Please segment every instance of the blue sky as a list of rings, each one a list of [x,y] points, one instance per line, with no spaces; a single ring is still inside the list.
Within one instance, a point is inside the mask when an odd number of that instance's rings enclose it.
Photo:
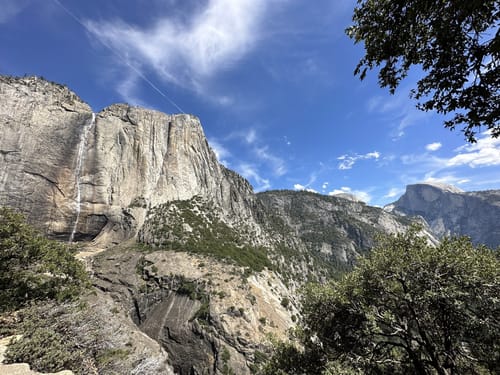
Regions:
[[[443,129],[441,116],[418,111],[408,94],[420,72],[414,71],[393,95],[378,87],[375,70],[362,82],[352,73],[363,52],[362,45],[355,45],[343,32],[350,22],[355,1],[303,0],[0,0],[0,73],[14,75],[38,75],[69,86],[96,111],[116,102],[124,102],[156,109],[168,113],[192,113],[199,117],[209,141],[222,163],[249,179],[256,191],[272,189],[308,189],[325,194],[348,192],[373,205],[383,205],[398,199],[407,184],[425,181],[449,183],[467,191],[500,188],[500,139],[493,140],[486,134],[480,134],[477,144],[467,145],[461,132]]]

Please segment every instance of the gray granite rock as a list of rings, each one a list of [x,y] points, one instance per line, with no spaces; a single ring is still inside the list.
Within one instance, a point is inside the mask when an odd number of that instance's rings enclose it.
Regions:
[[[26,78],[0,77],[0,124],[2,131],[0,142],[0,205],[17,208],[27,216],[28,220],[50,236],[63,240],[93,241],[104,246],[135,236],[142,223],[148,208],[173,200],[189,199],[198,194],[216,203],[224,213],[228,222],[236,225],[242,221],[257,228],[249,207],[255,199],[249,182],[219,164],[205,137],[200,122],[195,116],[182,114],[172,115],[122,104],[111,105],[96,114],[72,92],[63,86],[34,77]]]
[[[440,237],[452,235],[465,235],[470,237],[475,244],[483,244],[495,248],[500,246],[500,190],[496,190],[472,192],[464,192],[452,186],[437,184],[431,184],[421,183],[407,186],[405,194],[397,201],[390,205],[389,209],[395,212],[410,216],[420,216],[426,220],[432,231]]]

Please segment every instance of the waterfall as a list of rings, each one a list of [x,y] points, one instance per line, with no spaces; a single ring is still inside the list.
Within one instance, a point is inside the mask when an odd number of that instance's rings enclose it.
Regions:
[[[75,170],[75,182],[76,190],[75,205],[76,217],[69,240],[69,244],[73,242],[80,216],[81,208],[81,172],[85,157],[85,151],[87,139],[90,132],[90,130],[95,123],[95,113],[92,113],[91,119],[84,127],[80,135],[80,139],[78,148],[77,159]]]

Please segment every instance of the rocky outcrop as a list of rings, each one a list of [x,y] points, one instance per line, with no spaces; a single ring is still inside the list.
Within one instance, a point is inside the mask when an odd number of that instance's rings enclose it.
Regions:
[[[90,107],[65,87],[36,78],[17,78],[0,77],[0,124],[3,128],[0,143],[0,205],[14,207],[24,213],[30,221],[50,236],[64,240],[93,240],[104,245],[119,242],[136,234],[142,223],[148,208],[173,200],[188,199],[196,195],[202,195],[219,205],[229,223],[236,225],[240,222],[255,223],[250,208],[254,199],[251,186],[239,176],[220,165],[208,144],[198,119],[190,115],[169,115],[156,111],[116,103],[94,115]]]
[[[385,209],[409,216],[419,216],[426,220],[430,227],[439,237],[453,235],[468,235],[475,244],[484,244],[493,248],[500,246],[500,200],[500,190],[473,192],[464,192],[452,186],[436,184],[421,183],[407,186],[405,194],[397,201],[390,205]]]
[[[302,191],[270,191],[258,194],[259,199],[274,216],[281,219],[272,221],[277,225],[282,219],[285,225],[290,229],[292,237],[299,238],[306,247],[308,254],[316,259],[315,270],[321,269],[321,265],[331,268],[335,271],[350,269],[358,256],[369,251],[374,244],[376,233],[402,233],[412,222],[404,217],[386,212],[379,208],[369,206],[360,201],[334,196],[328,196]],[[433,236],[427,235],[432,240]]]
[[[8,336],[0,339],[0,374],[5,375],[74,375],[73,371],[66,370],[55,373],[42,373],[31,370],[30,365],[25,363],[7,364],[3,364],[4,359],[4,355],[6,351],[12,340],[16,340],[18,338],[14,336]]]
[[[76,157],[81,131],[92,119],[91,108],[65,87],[35,78],[16,79],[0,77],[0,123],[2,134],[0,141],[0,205],[14,207],[20,209],[30,221],[47,232],[56,236],[63,233],[69,238],[76,214],[75,199],[76,195],[74,170],[76,165]],[[100,226],[98,219],[94,225]]]
[[[289,291],[274,272],[246,273],[242,267],[218,261],[211,258],[183,252],[159,251],[142,254],[130,249],[119,248],[100,254],[94,259],[95,285],[107,294],[112,295],[118,310],[125,310],[141,330],[166,348],[174,371],[178,374],[251,374],[251,368],[258,358],[262,359],[270,335],[284,340],[288,328],[292,326],[297,311]]]

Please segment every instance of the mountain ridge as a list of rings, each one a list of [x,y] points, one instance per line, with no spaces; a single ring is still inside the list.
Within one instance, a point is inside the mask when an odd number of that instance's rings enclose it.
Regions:
[[[242,220],[253,221],[245,205],[251,203],[253,191],[248,182],[219,164],[203,133],[199,120],[193,115],[167,115],[160,112],[121,104],[110,105],[94,115],[89,106],[62,86],[30,78],[17,79],[0,77],[0,119],[3,125],[3,135],[0,146],[5,163],[1,173],[0,204],[18,208],[29,220],[51,236],[60,239],[69,239],[76,221],[75,238],[105,243],[116,243],[136,234],[144,219],[147,207],[177,199],[188,199],[201,194],[218,201],[228,220],[243,215]],[[84,152],[83,162],[77,158],[82,141]],[[88,126],[88,135],[82,135]],[[81,161],[81,168],[76,168]]]
[[[439,185],[426,183],[407,185],[406,191],[398,200],[387,206],[386,210],[409,216],[420,216],[426,221],[433,232],[439,237],[454,235],[468,235],[475,244],[484,244],[493,248],[500,246],[500,230],[497,223],[500,222],[500,190],[491,190],[466,192],[455,188],[443,187]]]

